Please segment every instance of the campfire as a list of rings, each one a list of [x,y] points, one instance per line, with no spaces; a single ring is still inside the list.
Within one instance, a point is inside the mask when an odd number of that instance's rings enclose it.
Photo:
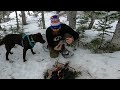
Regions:
[[[54,66],[50,69],[49,69],[45,72],[44,73],[44,79],[74,79],[80,75],[82,73],[79,71],[77,71],[73,68],[69,66],[69,62],[65,63],[65,64],[57,62],[56,61],[55,65],[52,65]]]

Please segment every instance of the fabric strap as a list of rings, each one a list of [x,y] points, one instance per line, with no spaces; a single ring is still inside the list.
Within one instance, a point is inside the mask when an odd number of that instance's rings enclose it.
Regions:
[[[34,47],[35,43],[31,43],[36,41],[33,41],[31,42],[29,37],[30,36],[24,33],[22,35],[22,40],[21,40],[23,48],[24,46],[23,41],[25,38],[26,37],[27,37],[29,44],[32,48]],[[32,40],[33,40],[33,39],[32,38]]]

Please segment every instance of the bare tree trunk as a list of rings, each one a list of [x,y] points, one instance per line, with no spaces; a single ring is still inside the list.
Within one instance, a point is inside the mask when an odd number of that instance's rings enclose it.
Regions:
[[[35,17],[37,17],[38,16],[38,12],[37,11],[33,11]]]
[[[56,14],[59,14],[60,11],[56,11]]]
[[[67,11],[60,11],[58,15],[59,15],[59,17],[67,13],[65,12]]]
[[[93,18],[91,18],[91,21],[89,25],[88,29],[91,29],[94,23],[95,19]]]
[[[7,18],[9,18],[10,12],[11,11],[7,11]]]
[[[19,29],[19,25],[18,18],[17,11],[15,11],[16,16],[17,28],[17,32]]]
[[[95,21],[95,15],[94,11],[91,11],[90,15],[91,19],[88,29],[91,29]]]
[[[29,10],[28,13],[29,17],[31,15]]]
[[[69,21],[70,13],[69,11],[66,11],[67,17],[67,21]]]
[[[2,14],[2,18],[5,23],[4,15],[5,17],[5,11],[3,11]]]
[[[0,22],[1,24],[2,16],[2,11],[0,11]]]
[[[74,29],[76,29],[76,17],[77,11],[67,11],[67,13],[68,17],[67,15],[69,22],[69,26]]]
[[[0,24],[0,29],[2,29],[1,25]]]
[[[0,22],[1,24],[1,20],[2,20],[0,17]]]
[[[120,48],[120,17],[118,20],[118,23],[117,23],[115,31],[113,37],[111,41],[111,44],[115,46],[116,48]]]
[[[26,21],[25,11],[21,11],[22,17],[22,24],[25,25],[27,24]]]
[[[91,11],[91,21],[89,25],[88,29],[91,29],[93,25],[95,20],[95,16],[94,11]]]
[[[45,24],[44,13],[44,11],[41,12],[42,16],[42,19],[43,29],[47,28],[45,26]]]

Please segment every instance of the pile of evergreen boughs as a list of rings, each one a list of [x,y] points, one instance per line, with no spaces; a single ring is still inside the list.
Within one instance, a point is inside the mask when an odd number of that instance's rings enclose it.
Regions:
[[[68,62],[64,64],[57,62],[56,64],[55,62],[55,66],[54,64],[52,69],[48,69],[45,73],[44,71],[44,79],[74,79],[80,75],[82,73],[79,71],[77,71],[73,68],[69,66],[69,62]]]

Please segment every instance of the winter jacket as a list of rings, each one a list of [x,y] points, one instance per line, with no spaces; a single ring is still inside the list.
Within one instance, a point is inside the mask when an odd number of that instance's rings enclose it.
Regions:
[[[64,40],[64,35],[67,33],[73,36],[74,40],[75,40],[79,38],[79,34],[72,29],[72,28],[65,24],[61,24],[61,28],[58,32],[57,35],[52,33],[55,32],[50,28],[52,27],[48,27],[46,31],[46,37],[48,44],[48,46],[53,48],[61,41],[59,40]]]

